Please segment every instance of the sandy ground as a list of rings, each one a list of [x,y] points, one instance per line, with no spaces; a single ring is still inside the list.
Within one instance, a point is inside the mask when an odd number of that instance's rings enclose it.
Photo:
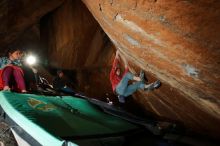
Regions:
[[[0,122],[0,146],[17,146],[17,144],[11,131],[9,127],[6,123],[2,122]]]

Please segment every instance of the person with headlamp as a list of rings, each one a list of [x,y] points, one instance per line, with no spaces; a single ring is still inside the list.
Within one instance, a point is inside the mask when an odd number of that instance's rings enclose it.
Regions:
[[[8,49],[6,57],[0,57],[0,88],[1,90],[10,91],[11,89],[20,92],[25,93],[27,92],[25,83],[24,78],[24,73],[21,67],[22,67],[21,59],[22,55],[22,51],[21,51],[20,47],[16,46],[12,46]]]

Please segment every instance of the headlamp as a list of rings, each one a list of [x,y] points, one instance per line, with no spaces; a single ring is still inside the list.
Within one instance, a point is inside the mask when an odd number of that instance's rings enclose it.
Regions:
[[[27,56],[25,60],[27,64],[32,65],[36,64],[37,60],[35,56],[31,55],[30,55],[28,56]]]

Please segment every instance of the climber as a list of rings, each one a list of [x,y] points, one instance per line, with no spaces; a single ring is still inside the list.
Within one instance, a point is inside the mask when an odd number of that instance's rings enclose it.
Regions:
[[[136,76],[131,73],[128,69],[128,65],[126,59],[121,56],[121,59],[123,59],[125,64],[125,70],[122,76],[121,71],[119,67],[119,51],[116,51],[116,55],[113,64],[110,74],[110,79],[112,86],[113,92],[117,94],[118,96],[119,102],[124,103],[126,97],[131,95],[139,89],[143,89],[145,91],[150,91],[159,88],[161,84],[162,83],[158,80],[153,83],[147,84],[144,83],[144,73],[142,70],[139,76]],[[129,81],[131,80],[136,81],[132,83],[134,84],[129,84]]]

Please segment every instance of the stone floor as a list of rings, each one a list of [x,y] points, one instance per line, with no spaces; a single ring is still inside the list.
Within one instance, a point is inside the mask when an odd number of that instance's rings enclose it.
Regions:
[[[2,122],[0,122],[0,146],[17,146],[17,144],[11,131],[9,127],[6,123]]]

